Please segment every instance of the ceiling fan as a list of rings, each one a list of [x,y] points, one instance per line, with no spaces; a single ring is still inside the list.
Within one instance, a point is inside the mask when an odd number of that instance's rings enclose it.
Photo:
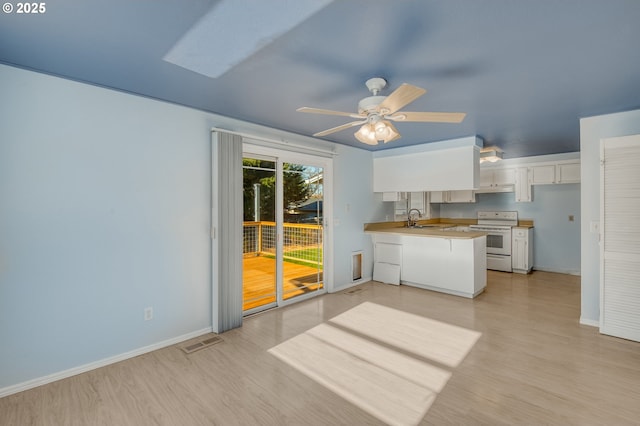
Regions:
[[[460,123],[465,117],[466,113],[428,112],[408,112],[399,110],[426,93],[426,90],[419,87],[404,83],[388,96],[379,96],[378,94],[388,83],[382,78],[371,78],[365,83],[372,95],[361,100],[358,105],[358,113],[353,113],[306,107],[302,107],[296,110],[301,112],[344,116],[361,119],[319,132],[312,135],[319,137],[360,125],[362,125],[354,135],[359,141],[370,145],[377,145],[380,140],[385,143],[401,138],[400,134],[390,121],[403,122],[425,122],[448,123]]]

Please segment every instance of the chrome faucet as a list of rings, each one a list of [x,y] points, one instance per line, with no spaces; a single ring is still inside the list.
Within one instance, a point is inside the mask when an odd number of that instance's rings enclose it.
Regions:
[[[416,211],[418,214],[419,219],[421,216],[420,210],[416,208],[413,208],[408,211],[407,226],[407,227],[411,227],[415,226],[417,221],[412,219],[412,217],[411,215],[413,211]]]

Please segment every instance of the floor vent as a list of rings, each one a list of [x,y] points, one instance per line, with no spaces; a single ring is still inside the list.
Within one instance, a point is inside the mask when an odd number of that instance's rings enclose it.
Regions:
[[[363,288],[356,288],[345,292],[344,294],[351,295],[355,294],[363,290],[361,289]]]
[[[222,341],[222,338],[218,336],[211,336],[213,337],[208,337],[195,342],[191,342],[180,348],[187,354],[190,354],[197,351],[211,346]]]

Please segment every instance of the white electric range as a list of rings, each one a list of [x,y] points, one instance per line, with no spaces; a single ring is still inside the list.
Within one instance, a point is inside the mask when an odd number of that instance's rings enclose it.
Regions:
[[[518,225],[518,215],[517,211],[480,211],[477,215],[477,225],[470,225],[471,230],[483,232],[487,233],[486,245],[487,257],[487,269],[509,272],[512,272],[511,251],[512,227]]]

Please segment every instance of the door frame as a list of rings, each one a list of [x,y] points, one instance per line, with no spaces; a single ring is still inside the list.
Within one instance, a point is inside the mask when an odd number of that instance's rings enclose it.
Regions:
[[[290,151],[255,144],[244,141],[243,146],[243,158],[251,156],[276,158],[276,177],[282,177],[282,167],[284,163],[291,163],[322,167],[324,184],[323,185],[323,289],[314,292],[283,300],[281,287],[282,279],[282,268],[277,268],[276,287],[276,303],[245,311],[245,316],[273,306],[284,306],[302,301],[333,290],[333,232],[332,228],[333,208],[333,158]],[[281,210],[283,201],[282,185],[277,185],[276,208]],[[277,222],[277,234],[282,235],[283,224],[281,220]],[[281,241],[277,245],[279,254],[275,258],[282,258],[282,246]]]

